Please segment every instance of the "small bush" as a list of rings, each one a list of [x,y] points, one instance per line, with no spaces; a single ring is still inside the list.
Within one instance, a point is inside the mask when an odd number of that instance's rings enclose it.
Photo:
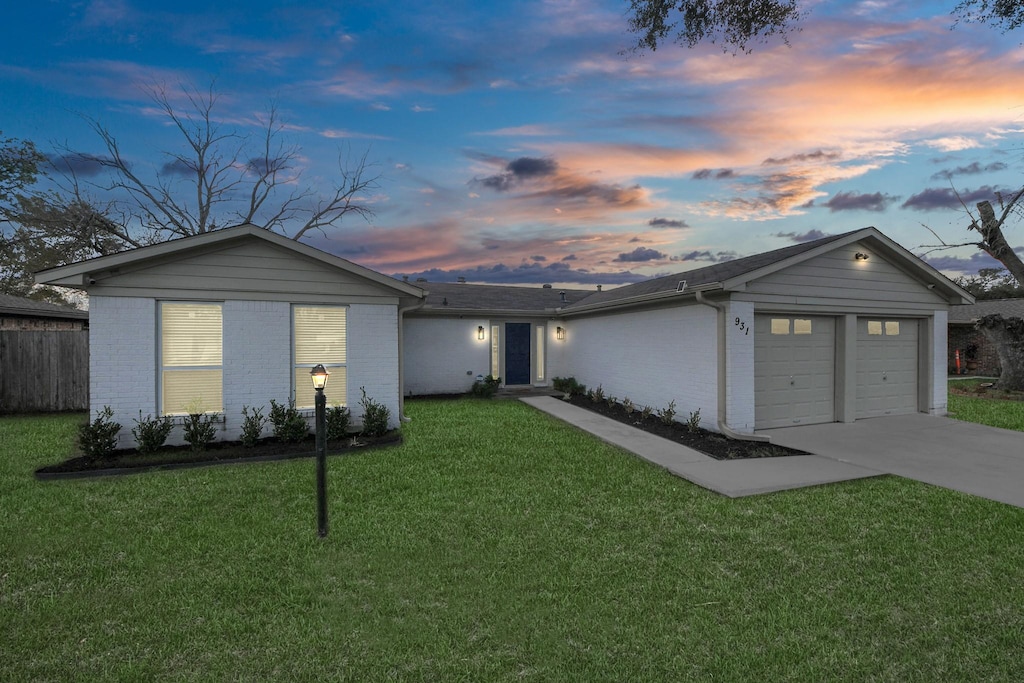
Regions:
[[[328,408],[325,415],[326,427],[326,436],[329,441],[339,441],[348,437],[348,430],[351,419],[351,414],[348,408],[340,405]]]
[[[642,418],[646,420],[646,419],[650,418],[653,412],[653,407],[645,405],[641,410],[641,414]]]
[[[173,419],[167,415],[161,418],[155,418],[147,414],[144,419],[140,410],[138,419],[134,420],[136,426],[131,431],[137,443],[137,449],[140,454],[150,454],[163,446],[173,426]]]
[[[362,425],[362,435],[372,437],[380,436],[384,434],[388,431],[388,425],[390,418],[390,410],[384,405],[375,401],[367,396],[364,386],[360,388],[362,396],[359,402],[363,410]]]
[[[674,417],[676,413],[676,405],[674,399],[663,409],[658,409],[657,413],[660,420],[667,425],[671,425],[674,421]]]
[[[597,403],[601,402],[605,397],[603,387],[600,383],[597,388],[593,389],[589,392],[589,396],[592,402]]]
[[[552,379],[552,385],[555,390],[561,392],[569,397],[576,396],[587,395],[587,390],[585,385],[581,384],[573,377],[556,377]]]
[[[501,380],[499,377],[494,377],[489,375],[481,380],[475,381],[471,388],[471,396],[482,398],[492,398],[498,390]]]
[[[79,446],[83,453],[88,459],[93,460],[110,455],[114,451],[118,439],[117,435],[121,428],[120,424],[112,421],[114,411],[108,406],[104,406],[103,410],[97,412],[96,418],[91,422],[86,422],[79,427],[78,438]]]
[[[627,397],[623,399],[622,406],[627,415],[632,415],[636,411],[636,407],[634,403]]]
[[[216,437],[216,426],[211,417],[204,413],[190,413],[184,418],[183,427],[183,438],[189,444],[192,451],[197,452],[204,451],[209,443]]]
[[[689,416],[685,424],[687,431],[691,433],[695,433],[700,430],[701,417],[699,407],[697,410],[690,412]]]
[[[244,447],[250,448],[255,446],[258,442],[262,435],[263,428],[270,419],[262,414],[262,408],[252,408],[250,413],[250,406],[242,406],[243,421],[240,439]]]
[[[300,442],[309,435],[309,426],[305,418],[295,409],[293,401],[289,401],[287,406],[278,403],[271,398],[271,407],[269,415],[269,419],[273,427],[275,437],[284,442],[293,443]]]
[[[613,396],[608,396],[605,400],[608,407],[610,408],[614,408],[618,402],[617,397]]]

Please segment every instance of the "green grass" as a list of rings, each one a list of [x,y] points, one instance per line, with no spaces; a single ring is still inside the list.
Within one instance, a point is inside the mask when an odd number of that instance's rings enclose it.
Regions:
[[[860,681],[1013,680],[1019,677],[1024,641],[1024,510],[893,477],[734,500],[709,493],[515,402],[466,401],[411,402],[403,447],[329,460],[330,537],[316,538],[314,464],[298,461],[145,474],[113,479],[37,483],[31,471],[68,455],[78,417],[0,418],[0,681],[126,680],[455,681]]]
[[[1014,400],[1001,400],[989,398],[981,398],[956,394],[950,392],[948,398],[948,410],[951,417],[962,420],[1012,430],[1024,431],[1024,401]],[[969,379],[965,380],[954,380],[950,383],[969,390],[984,382],[985,380]]]

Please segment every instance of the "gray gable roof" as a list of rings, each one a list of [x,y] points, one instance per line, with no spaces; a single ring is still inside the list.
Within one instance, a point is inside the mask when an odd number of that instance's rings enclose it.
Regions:
[[[948,322],[952,324],[971,324],[980,317],[993,314],[1000,314],[1006,317],[1019,317],[1024,318],[1024,298],[1012,298],[1008,299],[984,300],[972,304],[950,307]]]
[[[663,276],[637,283],[603,291],[509,286],[505,285],[478,285],[447,283],[428,283],[422,286],[429,290],[427,305],[419,310],[431,313],[466,311],[484,311],[571,315],[575,313],[582,315],[600,309],[641,304],[675,296],[682,280],[686,282],[683,295],[696,291],[738,288],[745,282],[840,246],[865,240],[884,253],[886,257],[902,264],[924,282],[933,283],[954,300],[970,301],[969,294],[928,265],[872,227],[867,227],[726,262]],[[560,291],[565,291],[565,301],[561,300]]]
[[[537,313],[549,311],[575,303],[594,293],[593,290],[586,290],[500,285],[488,285],[453,283],[420,283],[429,292],[423,311],[511,311]],[[565,301],[561,300],[564,291]]]
[[[74,308],[36,300],[4,294],[0,294],[0,314],[14,315],[24,317],[39,317],[59,319],[87,320],[89,316],[88,312]]]
[[[641,296],[676,291],[680,281],[685,280],[687,289],[723,282],[729,279],[764,268],[838,240],[860,231],[853,231],[846,233],[827,237],[717,264],[677,273],[601,292],[593,293],[579,304],[587,306]]]

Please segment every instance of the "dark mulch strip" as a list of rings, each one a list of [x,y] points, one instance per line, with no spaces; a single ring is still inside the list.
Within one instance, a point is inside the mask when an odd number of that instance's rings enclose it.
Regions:
[[[272,438],[263,440],[251,448],[246,448],[239,442],[218,442],[210,444],[204,452],[193,452],[186,446],[167,446],[152,454],[142,455],[134,449],[119,450],[107,457],[94,460],[81,456],[74,457],[60,463],[40,468],[35,473],[36,478],[43,480],[78,478],[131,474],[156,470],[182,469],[215,465],[273,461],[315,457],[315,440],[311,438],[297,443],[284,443]],[[358,437],[354,446],[351,441],[331,442],[327,444],[327,455],[341,455],[401,444],[401,431],[394,430],[380,437]]]
[[[575,395],[571,398],[570,403],[617,421],[681,444],[719,460],[807,455],[806,452],[767,443],[735,440],[701,428],[691,433],[683,423],[675,422],[669,426],[659,419],[656,412],[648,418],[644,419],[639,410],[627,415],[621,404],[615,403],[610,407],[606,401],[594,402],[588,397]]]

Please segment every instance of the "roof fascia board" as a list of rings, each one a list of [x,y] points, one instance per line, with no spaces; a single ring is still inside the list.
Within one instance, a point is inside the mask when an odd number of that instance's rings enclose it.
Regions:
[[[698,291],[706,292],[723,289],[721,283],[708,283],[679,292],[674,290],[653,293],[635,296],[624,299],[613,300],[576,307],[555,309],[557,314],[565,317],[614,309],[634,307],[676,298],[688,297]]]
[[[539,318],[560,317],[564,315],[556,309],[473,309],[464,308],[425,306],[407,314],[406,317],[430,316],[461,316],[492,317]]]

